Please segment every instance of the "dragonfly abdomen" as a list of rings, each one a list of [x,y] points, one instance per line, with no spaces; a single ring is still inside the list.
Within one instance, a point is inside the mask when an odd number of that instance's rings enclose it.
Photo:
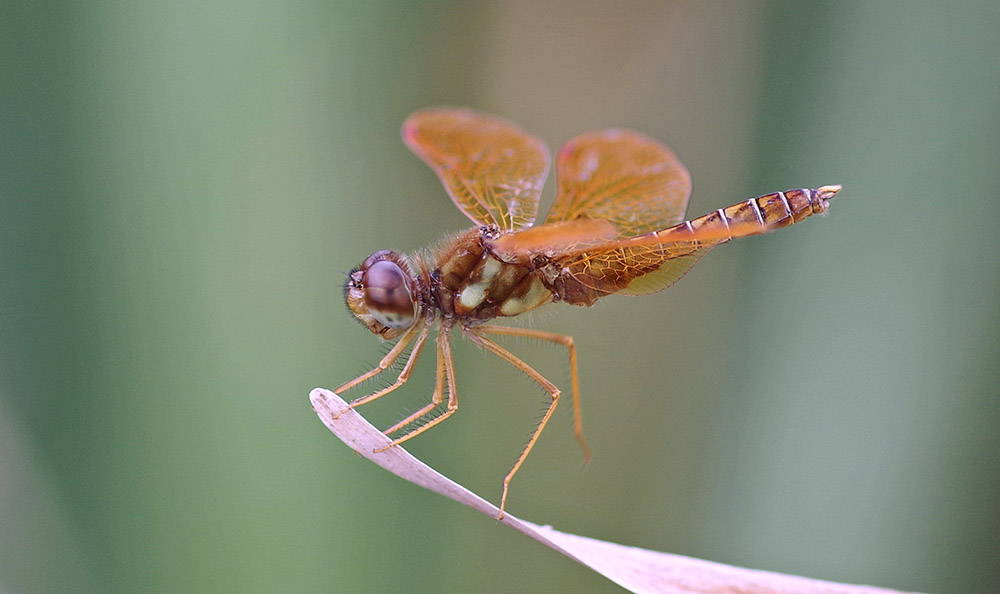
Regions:
[[[812,215],[824,213],[828,208],[828,200],[834,197],[840,190],[840,186],[824,186],[816,189],[798,189],[771,193],[744,201],[686,222],[668,230],[682,235],[686,232],[693,233],[697,240],[710,242],[715,241],[722,242],[733,238],[764,233],[799,222]]]

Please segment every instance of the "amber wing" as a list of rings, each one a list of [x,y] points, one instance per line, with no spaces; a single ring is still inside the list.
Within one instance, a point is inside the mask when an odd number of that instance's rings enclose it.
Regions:
[[[592,305],[598,298],[614,293],[633,295],[644,295],[664,289],[678,280],[706,253],[721,241],[708,242],[688,241],[667,242],[659,244],[635,244],[623,239],[609,246],[597,246],[585,252],[569,253],[555,260],[554,265],[560,271],[553,284],[562,301],[580,305]]]
[[[458,108],[433,108],[416,112],[405,121],[401,133],[407,146],[436,172],[455,204],[478,225],[496,224],[501,230],[512,231],[530,227],[536,219],[538,200],[549,166],[549,153],[544,143],[505,120]]]
[[[493,247],[503,254],[527,253],[542,254],[552,259],[561,273],[556,282],[561,299],[574,303],[591,303],[601,296],[615,292],[648,293],[665,287],[683,275],[708,248],[688,241],[677,245],[630,245],[629,239],[674,226],[683,220],[691,188],[690,175],[671,149],[656,141],[631,130],[610,129],[580,135],[566,143],[557,156],[557,198],[543,225],[498,240]]]
[[[658,142],[634,131],[610,129],[581,135],[566,143],[557,156],[557,198],[545,221],[549,223],[584,218],[606,220],[617,226],[617,237],[631,237],[672,226],[683,220],[691,188],[690,174],[671,150]]]

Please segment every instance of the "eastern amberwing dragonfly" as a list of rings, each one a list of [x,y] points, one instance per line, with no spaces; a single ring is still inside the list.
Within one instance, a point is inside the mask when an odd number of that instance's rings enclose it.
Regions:
[[[744,201],[689,221],[683,220],[691,188],[689,173],[669,148],[635,131],[610,129],[583,134],[567,142],[556,156],[557,197],[541,225],[534,226],[539,198],[551,162],[546,144],[507,121],[465,109],[433,108],[416,112],[403,123],[402,136],[406,145],[435,171],[457,207],[477,225],[428,250],[409,255],[387,250],[375,252],[350,273],[344,287],[345,303],[358,320],[381,339],[398,341],[374,369],[336,388],[338,395],[391,368],[409,346],[410,352],[394,383],[349,403],[352,409],[392,392],[408,380],[431,332],[436,325],[436,383],[429,403],[384,431],[388,436],[404,430],[387,448],[405,442],[450,417],[459,408],[450,334],[455,327],[468,339],[516,367],[541,386],[552,400],[503,483],[498,519],[503,519],[509,483],[532,449],[559,402],[561,389],[488,336],[519,336],[558,343],[569,350],[575,436],[587,459],[590,453],[582,433],[576,349],[572,336],[492,324],[491,320],[516,316],[554,301],[587,307],[609,294],[643,295],[662,290],[678,280],[710,249],[733,238],[764,233],[824,212],[840,185],[777,192]],[[444,404],[445,410],[425,423],[419,421]]]

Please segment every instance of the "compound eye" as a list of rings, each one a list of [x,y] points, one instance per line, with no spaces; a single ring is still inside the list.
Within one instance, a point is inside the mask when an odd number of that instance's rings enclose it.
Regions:
[[[409,278],[399,265],[389,260],[379,260],[365,270],[362,283],[364,288],[364,300],[370,312],[379,322],[391,328],[404,328],[412,325],[415,315],[415,305],[413,301]]]

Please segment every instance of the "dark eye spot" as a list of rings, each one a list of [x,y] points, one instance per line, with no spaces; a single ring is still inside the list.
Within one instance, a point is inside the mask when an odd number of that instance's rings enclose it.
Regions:
[[[381,322],[387,326],[395,328],[409,326],[415,315],[409,279],[399,265],[391,261],[382,260],[374,263],[365,271],[362,283],[364,288],[364,299],[373,315]]]

